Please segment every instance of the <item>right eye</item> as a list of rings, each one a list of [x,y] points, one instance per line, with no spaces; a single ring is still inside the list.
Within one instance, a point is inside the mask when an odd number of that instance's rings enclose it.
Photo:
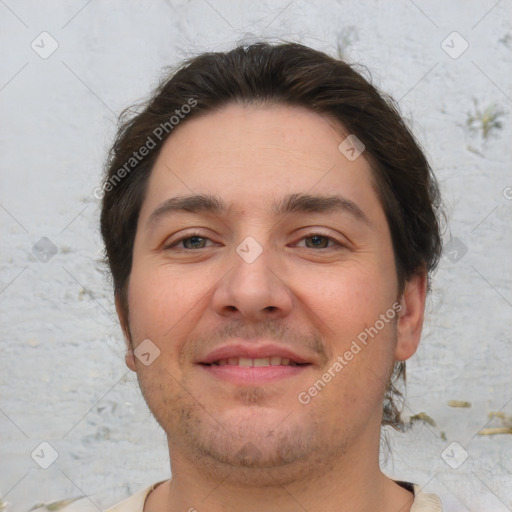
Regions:
[[[179,250],[188,250],[201,249],[207,246],[204,244],[208,241],[212,241],[208,238],[204,237],[197,233],[193,233],[185,236],[173,242],[165,247],[165,250],[176,248],[176,246]],[[177,247],[180,244],[182,244],[182,247]]]

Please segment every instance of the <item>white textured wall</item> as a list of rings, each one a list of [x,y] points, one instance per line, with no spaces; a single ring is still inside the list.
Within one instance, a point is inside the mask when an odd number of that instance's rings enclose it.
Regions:
[[[418,483],[441,495],[447,511],[512,511],[512,435],[477,436],[487,423],[490,410],[512,416],[511,272],[512,236],[511,113],[512,101],[512,6],[510,1],[295,1],[163,0],[151,2],[88,0],[65,1],[0,1],[2,51],[0,83],[1,132],[0,145],[1,172],[0,211],[2,242],[0,269],[0,303],[2,326],[0,340],[0,495],[12,511],[25,511],[35,504],[86,493],[98,506],[106,506],[169,474],[165,438],[146,409],[132,373],[124,366],[122,337],[117,325],[110,288],[97,261],[101,248],[98,230],[98,205],[92,193],[99,184],[104,156],[115,130],[116,115],[126,106],[144,97],[161,75],[162,68],[203,50],[224,50],[249,37],[274,37],[300,41],[334,55],[339,41],[351,61],[367,64],[377,85],[394,96],[425,147],[442,186],[450,218],[450,233],[467,252],[446,254],[436,275],[422,347],[408,364],[408,403],[405,416],[426,412],[438,426],[419,423],[407,434],[389,436],[394,456],[384,464],[390,475]],[[483,110],[493,103],[503,110],[502,128],[491,131],[487,140],[465,127],[469,112],[474,111],[474,99]],[[58,451],[58,459],[47,469],[40,468],[30,454],[44,440]],[[458,59],[446,54],[440,43],[455,30],[470,44]],[[32,247],[46,236],[57,251],[46,263],[39,260]],[[470,457],[454,470],[442,457],[442,452],[452,442],[459,442],[445,453],[454,466],[465,449]],[[454,57],[465,43],[450,36],[444,46]],[[471,408],[450,408],[447,400],[469,400]],[[42,32],[46,30],[59,45],[56,51],[44,60],[30,45],[45,56],[55,43]],[[42,463],[51,453],[44,446],[38,450]]]

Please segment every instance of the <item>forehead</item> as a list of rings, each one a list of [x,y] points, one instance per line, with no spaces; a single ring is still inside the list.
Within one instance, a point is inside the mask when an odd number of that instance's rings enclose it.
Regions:
[[[236,205],[237,209],[270,209],[275,200],[289,193],[333,194],[338,192],[358,204],[367,205],[377,200],[372,184],[372,170],[363,155],[353,161],[348,160],[337,147],[349,135],[337,121],[301,107],[278,105],[249,105],[230,104],[216,111],[187,120],[178,126],[163,146],[152,171],[144,204],[141,213],[142,218],[147,217],[155,206],[171,197],[195,194],[211,193],[223,198],[227,204]]]

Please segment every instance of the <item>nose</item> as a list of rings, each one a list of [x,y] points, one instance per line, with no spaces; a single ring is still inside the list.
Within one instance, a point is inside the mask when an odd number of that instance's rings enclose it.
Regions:
[[[249,258],[244,258],[242,252],[238,253],[233,250],[232,261],[232,268],[219,283],[213,295],[212,301],[215,312],[224,317],[251,322],[256,322],[266,320],[275,320],[286,317],[292,311],[292,295],[290,290],[283,280],[284,276],[279,275],[279,265],[276,257],[272,258],[269,250],[263,249],[260,255],[253,261]]]

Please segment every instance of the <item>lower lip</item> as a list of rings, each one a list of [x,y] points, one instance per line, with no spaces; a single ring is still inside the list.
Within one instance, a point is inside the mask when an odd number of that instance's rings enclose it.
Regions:
[[[237,384],[246,385],[262,384],[276,381],[301,374],[304,371],[311,365],[295,366],[275,366],[253,367],[244,367],[233,365],[224,365],[220,366],[216,365],[199,365],[210,374],[217,378]]]

